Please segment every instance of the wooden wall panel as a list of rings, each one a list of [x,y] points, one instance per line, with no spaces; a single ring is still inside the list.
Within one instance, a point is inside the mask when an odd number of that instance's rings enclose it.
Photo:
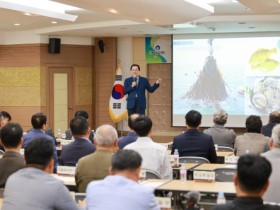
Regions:
[[[95,82],[96,87],[95,94],[95,126],[97,127],[103,124],[110,124],[114,125],[109,115],[108,109],[109,105],[109,100],[111,96],[111,93],[114,82],[115,76],[115,72],[117,65],[117,38],[113,37],[113,38],[108,37],[106,38],[99,38],[95,39],[95,44],[101,39],[105,42],[105,48],[104,53],[101,53],[98,47],[95,48],[95,78],[96,84]]]
[[[30,128],[30,119],[33,114],[39,112],[48,113],[47,100],[47,96],[46,92],[48,87],[47,72],[50,65],[54,67],[61,66],[70,66],[75,68],[78,81],[76,91],[80,93],[79,98],[74,107],[74,111],[82,108],[86,109],[93,117],[93,108],[92,104],[93,98],[81,99],[81,97],[92,97],[93,82],[92,78],[94,62],[93,64],[94,55],[93,52],[94,46],[74,45],[61,45],[61,50],[60,54],[49,54],[47,44],[23,44],[19,45],[0,45],[0,81],[2,85],[0,85],[0,95],[5,96],[5,94],[10,97],[15,95],[15,88],[27,89],[24,94],[20,94],[20,97],[12,97],[16,99],[11,104],[7,97],[2,97],[2,101],[0,99],[0,110],[5,110],[11,113],[12,117],[25,128]],[[13,75],[12,77],[8,76],[11,74]],[[90,120],[91,124],[94,120]],[[3,101],[5,98],[8,100]]]
[[[45,109],[39,106],[29,106],[24,107],[20,106],[1,106],[1,111],[6,111],[10,113],[12,117],[12,122],[17,123],[19,123],[22,127],[24,131],[26,131],[31,128],[32,128],[31,122],[31,118],[33,114],[40,112]]]
[[[21,44],[17,45],[0,45],[0,63],[1,67],[28,67],[26,66],[33,67],[39,67],[40,65],[40,44],[28,44],[24,45]]]
[[[73,114],[77,111],[82,109],[86,110],[89,114],[90,118],[89,122],[91,127],[95,127],[93,125],[94,119],[92,119],[93,114],[93,100],[92,96],[93,84],[93,59],[94,57],[93,52],[94,46],[78,45],[61,45],[60,52],[59,54],[52,54],[48,53],[48,47],[46,43],[45,45],[41,45],[40,51],[41,55],[40,60],[40,64],[44,70],[42,70],[41,85],[43,87],[47,87],[43,90],[47,91],[46,89],[48,86],[49,81],[43,78],[47,78],[48,72],[48,67],[73,67],[74,71],[74,77],[75,93],[71,95],[76,96],[75,103],[73,109]],[[43,100],[47,105],[47,101],[42,98],[42,102]],[[46,95],[45,98],[48,96],[42,92],[42,96]],[[47,108],[47,113],[49,113],[48,106]]]

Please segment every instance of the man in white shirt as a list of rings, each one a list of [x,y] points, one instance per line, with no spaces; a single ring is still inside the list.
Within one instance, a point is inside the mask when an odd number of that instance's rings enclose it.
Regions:
[[[134,125],[134,129],[139,137],[135,142],[128,145],[123,149],[129,149],[137,151],[141,155],[143,159],[142,166],[143,169],[148,169],[156,172],[160,175],[162,179],[172,179],[172,169],[167,152],[167,148],[159,144],[154,142],[151,138],[152,120],[147,116],[142,115],[135,120]]]

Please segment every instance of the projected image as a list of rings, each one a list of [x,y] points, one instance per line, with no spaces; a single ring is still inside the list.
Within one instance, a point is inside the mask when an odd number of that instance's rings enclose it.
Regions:
[[[249,63],[251,66],[251,70],[254,70],[259,71],[265,73],[269,72],[273,72],[279,64],[279,62],[275,59],[273,59],[273,55],[277,55],[277,49],[275,48],[271,49],[261,48],[259,49],[258,49],[252,54],[250,58]]]
[[[275,100],[270,97],[277,97],[277,92],[280,88],[279,84],[280,66],[280,37],[259,37],[235,38],[187,39],[179,35],[173,37],[173,121],[182,117],[190,110],[193,109],[200,111],[204,116],[208,116],[212,124],[212,115],[215,110],[220,109],[224,109],[230,116],[243,116],[243,120],[248,115],[253,114],[266,115],[272,110],[279,109],[276,104]],[[261,93],[255,86],[256,79],[266,84],[273,81],[277,87],[266,86],[266,92]]]
[[[197,101],[203,101],[207,102],[212,103],[215,105],[222,101],[226,100],[228,96],[225,82],[218,68],[216,59],[214,58],[213,53],[212,39],[209,39],[209,55],[206,57],[205,62],[202,69],[199,73],[197,78],[194,84],[192,85],[183,98],[193,99]]]
[[[280,109],[280,77],[251,77],[247,79],[246,92],[246,114],[255,114],[257,115],[268,114],[273,111],[279,111]]]

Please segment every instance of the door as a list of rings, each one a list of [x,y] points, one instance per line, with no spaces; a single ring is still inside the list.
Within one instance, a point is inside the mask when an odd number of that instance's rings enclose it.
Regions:
[[[67,128],[69,128],[69,121],[74,115],[73,111],[75,95],[74,92],[74,86],[73,67],[48,67],[48,72],[49,84],[47,102],[48,100],[48,108],[49,118],[48,116],[49,127],[53,129],[55,136],[57,136],[58,128],[64,133]]]

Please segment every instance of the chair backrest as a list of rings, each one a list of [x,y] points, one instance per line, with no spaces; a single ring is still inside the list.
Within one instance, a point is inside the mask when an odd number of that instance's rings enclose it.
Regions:
[[[6,153],[2,150],[0,150],[0,155],[4,155]]]
[[[141,168],[142,173],[145,172],[145,179],[161,179],[161,177],[159,173],[155,171],[149,169]]]
[[[200,163],[198,164],[205,163],[210,163],[208,159],[202,157],[186,156],[182,156],[184,157],[179,157],[179,163]]]
[[[233,182],[233,178],[236,173],[237,168],[218,168],[214,170],[215,172],[215,177],[216,181],[223,182]]]
[[[222,146],[218,146],[218,150],[216,151],[223,152],[234,152],[234,149],[230,147]]]

